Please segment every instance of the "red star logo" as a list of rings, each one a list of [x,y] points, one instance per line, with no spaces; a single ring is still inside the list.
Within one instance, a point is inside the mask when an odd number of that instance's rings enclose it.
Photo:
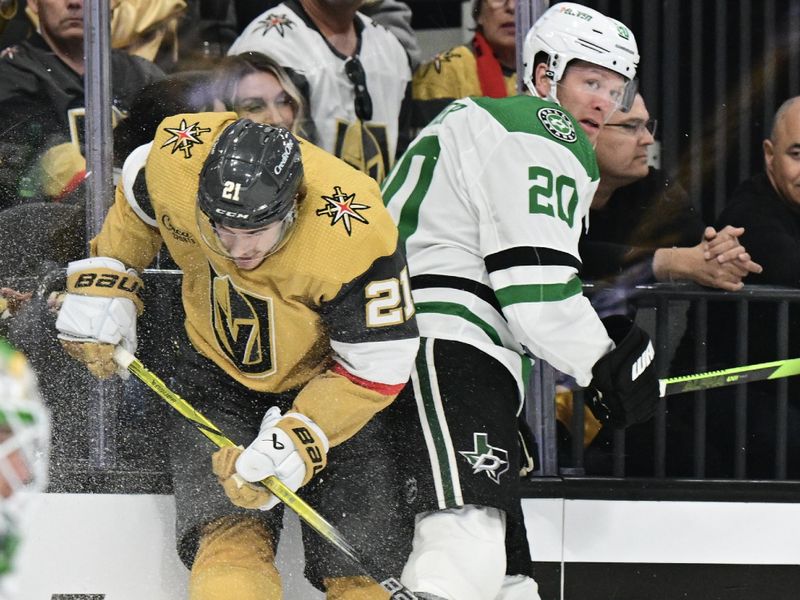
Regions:
[[[165,127],[164,130],[172,135],[161,147],[162,149],[172,144],[171,153],[173,154],[179,150],[183,152],[185,158],[191,158],[191,149],[193,145],[204,143],[198,138],[201,134],[210,132],[211,128],[198,128],[199,122],[188,125],[185,119],[182,119],[179,127],[175,128]]]
[[[334,194],[330,196],[321,196],[326,202],[326,206],[316,210],[316,215],[323,215],[331,217],[331,226],[334,226],[337,222],[341,221],[348,235],[351,235],[352,227],[351,218],[363,223],[368,224],[368,220],[357,211],[371,208],[367,205],[361,204],[354,202],[355,194],[347,194],[342,191],[340,186],[334,186]]]
[[[294,26],[294,22],[287,18],[286,14],[276,14],[270,13],[255,27],[254,32],[262,31],[262,36],[265,36],[269,31],[273,30],[277,31],[280,36],[284,37],[287,29],[292,29]]]

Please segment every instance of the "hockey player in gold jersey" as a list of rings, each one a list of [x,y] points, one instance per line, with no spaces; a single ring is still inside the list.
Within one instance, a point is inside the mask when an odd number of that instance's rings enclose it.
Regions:
[[[376,183],[331,155],[279,128],[236,119],[230,112],[170,116],[159,127],[154,142],[133,152],[126,162],[114,203],[99,234],[91,243],[92,257],[69,264],[67,295],[57,321],[59,336],[69,352],[103,377],[116,371],[109,354],[118,343],[133,353],[136,348],[135,316],[141,311],[139,271],[148,266],[163,242],[183,272],[182,297],[190,348],[183,352],[174,383],[179,392],[232,438],[250,446],[219,450],[210,461],[211,445],[182,419],[173,422],[169,445],[177,512],[178,554],[191,569],[190,598],[196,600],[281,598],[280,577],[273,564],[283,507],[258,481],[274,474],[316,506],[365,554],[379,554],[387,567],[399,572],[410,546],[413,523],[402,509],[412,501],[396,475],[389,422],[399,408],[391,403],[408,378],[419,342],[404,257],[399,249],[397,231],[382,203]],[[381,586],[358,573],[331,548],[304,530],[307,578],[332,599],[352,600],[388,598]]]

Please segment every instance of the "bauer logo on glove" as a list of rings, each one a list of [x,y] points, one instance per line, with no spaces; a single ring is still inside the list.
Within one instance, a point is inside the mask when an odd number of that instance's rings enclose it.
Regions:
[[[259,433],[254,441],[245,449],[230,447],[220,449],[212,457],[212,467],[230,501],[239,507],[269,510],[278,504],[279,500],[259,483],[268,477],[275,476],[294,492],[304,485],[326,466],[329,443],[327,437],[317,424],[303,414],[292,412],[282,416],[278,407],[271,407],[264,416]]]
[[[143,285],[135,271],[127,268],[118,260],[106,257],[95,257],[71,262],[67,269],[67,291],[56,322],[59,339],[69,354],[87,365],[91,372],[101,379],[117,373],[125,379],[128,375],[127,369],[119,368],[113,358],[113,348],[119,345],[132,354],[137,350],[136,325],[137,315],[141,313],[143,305],[139,295]]]

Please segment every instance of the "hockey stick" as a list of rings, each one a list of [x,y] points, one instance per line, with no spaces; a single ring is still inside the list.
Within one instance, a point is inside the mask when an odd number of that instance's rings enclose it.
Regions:
[[[659,380],[660,397],[676,394],[756,381],[782,378],[800,374],[800,358],[794,358],[737,367],[727,369],[663,379]]]
[[[324,538],[339,550],[361,571],[376,581],[389,593],[392,600],[416,600],[417,596],[400,583],[398,579],[391,577],[380,579],[370,574],[353,548],[337,529],[275,476],[270,476],[260,482]],[[169,389],[163,381],[150,371],[132,354],[120,347],[116,347],[113,358],[121,366],[127,369],[194,425],[199,431],[220,448],[237,445],[210,421],[180,396]]]

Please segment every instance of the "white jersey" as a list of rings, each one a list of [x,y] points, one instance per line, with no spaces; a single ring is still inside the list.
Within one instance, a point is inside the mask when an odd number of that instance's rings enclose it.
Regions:
[[[372,102],[372,118],[364,124],[357,118],[355,108],[355,88],[345,72],[346,57],[332,47],[302,9],[299,3],[289,0],[270,9],[251,22],[231,46],[229,54],[257,51],[267,55],[301,75],[308,81],[310,114],[317,131],[316,144],[381,182],[394,162],[398,141],[398,129],[402,105],[411,80],[411,73],[407,54],[397,38],[385,28],[361,13],[356,13],[355,24],[359,40],[356,53],[366,75],[366,86]]]
[[[561,371],[573,375],[581,386],[590,384],[593,364],[615,346],[581,289],[578,243],[582,225],[600,178],[593,148],[578,124],[556,104],[526,95],[500,99],[468,98],[453,102],[420,133],[383,184],[384,200],[404,239],[421,336],[461,341],[478,348],[502,362],[515,375],[522,391],[530,365],[529,353],[542,358]]]

